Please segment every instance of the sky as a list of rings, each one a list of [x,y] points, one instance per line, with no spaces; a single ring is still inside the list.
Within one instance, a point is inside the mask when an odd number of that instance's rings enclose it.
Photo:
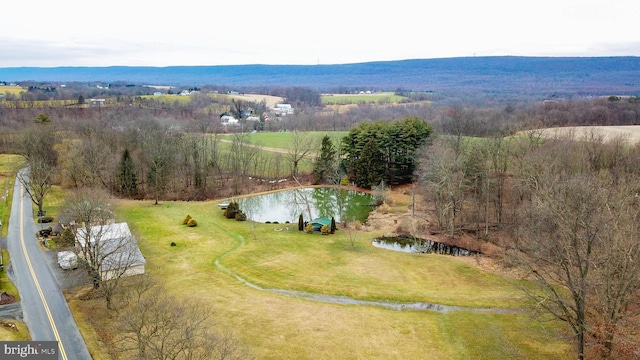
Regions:
[[[143,66],[277,64],[343,64],[375,61],[481,56],[640,56],[640,32],[638,28],[639,0],[519,0],[441,0],[437,1],[403,0],[384,1],[344,0],[303,1],[286,0],[168,1],[130,0],[88,1],[14,0],[3,3],[0,10],[0,67],[115,66]]]

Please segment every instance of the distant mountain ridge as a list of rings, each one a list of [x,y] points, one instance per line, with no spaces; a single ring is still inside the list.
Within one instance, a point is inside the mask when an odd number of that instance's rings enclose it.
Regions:
[[[0,81],[13,82],[27,81],[46,82],[101,82],[105,83],[122,82],[140,84],[189,86],[216,85],[234,87],[310,87],[321,91],[339,87],[358,88],[373,88],[391,90],[399,88],[418,91],[460,90],[489,92],[589,94],[596,95],[614,94],[623,95],[640,95],[640,57],[529,57],[498,56],[494,57],[470,57],[384,61],[348,64],[324,65],[258,65],[184,66],[154,67],[126,66],[98,67],[14,67],[0,68]]]

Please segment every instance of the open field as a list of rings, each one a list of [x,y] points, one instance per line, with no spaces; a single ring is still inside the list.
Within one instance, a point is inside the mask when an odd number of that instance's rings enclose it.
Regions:
[[[235,94],[231,95],[227,95],[229,98],[247,101],[257,103],[263,102],[264,101],[267,106],[270,107],[274,106],[279,103],[283,103],[284,99],[281,97],[268,95],[256,94]]]
[[[620,136],[627,137],[630,142],[637,143],[640,139],[640,125],[630,125],[628,126],[582,126],[564,127],[540,129],[535,131],[540,133],[544,137],[551,137],[575,135],[579,139],[592,134],[598,134],[603,136],[606,141]]]
[[[9,94],[18,95],[23,92],[27,92],[25,91],[27,90],[19,86],[0,85],[0,94]]]
[[[243,135],[248,143],[255,145],[286,150],[292,146],[293,132],[260,132],[258,133],[249,133]],[[342,138],[349,133],[346,131],[308,131],[299,134],[305,137],[305,143],[310,142],[319,148],[322,139],[326,134],[331,138],[335,146],[337,147]],[[221,136],[222,139],[230,140],[237,135],[231,134]]]
[[[322,94],[321,99],[323,104],[336,104],[341,105],[367,103],[398,103],[406,99],[405,97],[396,95],[392,92],[379,92],[381,93],[365,94]]]
[[[144,95],[139,97],[147,100],[153,100],[164,103],[168,104],[172,104],[176,103],[185,104],[191,101],[191,97],[185,96],[163,94],[164,95]]]
[[[147,272],[162,282],[169,292],[179,299],[188,297],[213,310],[217,327],[234,331],[258,359],[415,359],[429,355],[429,359],[559,359],[568,358],[570,346],[561,339],[557,324],[532,322],[527,314],[507,311],[475,312],[471,309],[451,312],[394,310],[374,306],[333,304],[302,299],[248,286],[240,278],[264,289],[287,289],[368,300],[411,302],[421,301],[468,307],[495,307],[513,310],[525,306],[510,279],[484,271],[457,258],[437,255],[411,255],[374,248],[370,242],[388,229],[358,232],[353,249],[349,245],[349,233],[343,229],[329,236],[297,232],[295,224],[267,224],[235,221],[224,218],[216,202],[164,202],[156,207],[150,202],[117,200],[113,204],[120,219],[127,221],[136,235],[147,261]],[[83,330],[104,306],[101,300],[81,301],[70,295],[71,307],[84,313],[78,316]],[[180,223],[188,213],[199,222],[196,228],[187,228]],[[95,333],[85,333],[91,344],[101,347]],[[406,211],[410,199],[403,199],[395,206]]]

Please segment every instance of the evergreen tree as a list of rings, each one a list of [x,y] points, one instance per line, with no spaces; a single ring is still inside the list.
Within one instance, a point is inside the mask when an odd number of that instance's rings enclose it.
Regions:
[[[315,179],[315,184],[319,184],[336,183],[337,171],[336,157],[337,151],[331,139],[328,135],[325,135],[321,142],[321,150],[320,155],[314,162],[313,172]]]
[[[384,164],[381,153],[378,147],[378,144],[375,138],[371,138],[363,148],[359,158],[356,161],[354,165],[356,185],[360,187],[369,188],[380,183],[383,179],[384,175]]]
[[[304,229],[304,223],[303,216],[301,213],[298,220],[298,229],[299,231],[303,231]]]
[[[345,156],[343,164],[351,179],[366,178],[368,174],[358,174],[358,170],[365,147],[372,138],[376,141],[380,158],[382,163],[382,168],[378,168],[381,176],[388,184],[404,183],[412,181],[415,164],[414,156],[417,149],[425,143],[433,132],[432,127],[424,121],[413,117],[398,121],[391,122],[385,121],[378,121],[371,123],[362,123],[357,127],[350,130],[349,134],[342,139],[342,149]],[[364,171],[371,172],[364,167]]]
[[[119,182],[119,190],[121,194],[129,198],[136,197],[138,194],[137,181],[137,177],[136,168],[132,158],[131,158],[129,150],[125,149],[122,154],[120,163],[119,168],[119,174],[118,178]]]

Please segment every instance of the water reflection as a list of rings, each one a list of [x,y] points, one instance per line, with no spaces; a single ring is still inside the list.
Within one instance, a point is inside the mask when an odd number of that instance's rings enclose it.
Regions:
[[[374,239],[373,246],[384,249],[409,253],[431,253],[456,256],[470,256],[480,254],[457,246],[453,246],[442,243],[424,239],[406,236],[398,236],[396,237],[383,237]]]
[[[241,210],[253,221],[262,222],[297,223],[299,215],[303,214],[304,220],[310,220],[319,217],[334,217],[337,222],[345,218],[365,221],[373,207],[374,200],[371,195],[358,191],[335,188],[322,187],[320,188],[304,188],[288,190],[267,194],[238,199]]]

